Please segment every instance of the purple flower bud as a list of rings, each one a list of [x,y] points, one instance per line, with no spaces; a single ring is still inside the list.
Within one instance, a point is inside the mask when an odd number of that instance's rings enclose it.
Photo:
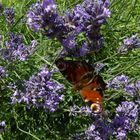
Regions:
[[[77,44],[76,45],[76,40],[74,36],[71,36],[67,37],[67,38],[63,40],[62,45],[68,49],[73,50],[75,49]]]
[[[129,84],[125,86],[125,91],[131,95],[136,95],[137,91],[137,90],[135,86],[135,84],[131,83],[133,84]]]
[[[114,88],[114,89],[118,89],[122,86],[123,86],[128,83],[128,76],[126,76],[122,74],[122,75],[115,77],[113,80],[109,81],[107,87]]]
[[[140,91],[140,81],[136,81],[135,85],[138,91]]]
[[[55,0],[44,0],[43,3],[43,8],[45,13],[48,13],[53,12],[54,14],[54,10],[56,13],[56,7],[57,7],[54,1]]]
[[[10,37],[8,41],[5,42],[5,44],[6,48],[4,48],[0,49],[0,51],[1,57],[5,60],[13,61],[17,60],[21,60],[22,61],[27,60],[29,56],[33,54],[35,50],[37,45],[37,41],[33,40],[31,43],[31,45],[27,47],[24,43],[23,45],[23,40],[21,36],[16,34],[10,33]]]
[[[101,35],[100,34],[100,26],[105,23],[107,18],[110,17],[110,12],[108,8],[109,4],[108,0],[103,2],[102,0],[96,1],[86,0],[83,4],[79,5],[77,5],[75,9],[71,10],[71,12],[69,11],[63,16],[59,16],[57,11],[56,8],[57,7],[54,1],[55,0],[45,0],[41,3],[37,3],[32,6],[28,12],[27,17],[27,23],[29,27],[35,31],[38,31],[43,29],[45,31],[45,35],[49,37],[50,38],[57,38],[58,40],[64,47],[63,55],[66,56],[72,56],[77,57],[86,55],[88,53],[98,51],[103,45],[103,39]],[[84,32],[87,39],[84,43],[80,42],[82,45],[80,48],[76,40],[78,35],[83,32]]]
[[[29,11],[27,13],[27,25],[32,29],[35,31],[39,31],[42,27],[43,23],[43,21],[42,17],[44,13],[43,11],[42,4],[38,2],[38,3],[32,5],[32,7],[30,7]]]
[[[115,138],[121,139],[125,139],[127,134],[127,133],[131,132],[135,129],[135,125],[134,125],[138,118],[138,104],[137,106],[134,102],[130,102],[127,101],[123,102],[116,108],[116,116],[113,121],[112,123],[112,127],[114,130],[113,136],[114,135],[117,137]]]
[[[133,35],[129,38],[124,39],[122,46],[119,48],[118,48],[117,52],[118,50],[118,53],[122,54],[126,54],[130,51],[136,48],[140,48],[140,40],[137,35],[136,33],[135,35]]]
[[[4,10],[4,14],[6,21],[7,24],[11,26],[14,22],[15,12],[16,11],[12,8],[5,8]]]
[[[108,124],[105,123],[102,118],[99,117],[101,116],[97,116],[96,118],[95,116],[95,121],[94,122],[85,132],[85,137],[89,139],[106,140],[109,138],[110,131],[111,131]]]
[[[32,107],[43,108],[45,111],[46,109],[52,112],[56,111],[58,107],[60,101],[63,100],[63,95],[58,94],[63,91],[64,88],[63,85],[59,84],[52,79],[52,74],[48,69],[47,67],[43,67],[38,74],[34,75],[27,81],[25,81],[25,87],[23,91],[20,90],[16,88],[12,89],[14,90],[14,93],[12,97],[11,98],[13,104],[18,103],[25,103],[29,109],[30,108]]]
[[[1,66],[0,67],[0,78],[2,78],[6,76],[6,71],[5,67]]]
[[[82,114],[83,116],[83,114],[87,116],[91,114],[92,112],[92,111],[89,107],[85,106],[87,107],[79,107],[76,105],[75,105],[71,107],[70,110],[70,116],[76,116]]]
[[[105,64],[101,63],[97,63],[95,66],[95,70],[97,73],[102,70],[105,66]]]
[[[2,133],[3,132],[6,125],[5,121],[1,121],[3,122],[0,122],[0,133]]]

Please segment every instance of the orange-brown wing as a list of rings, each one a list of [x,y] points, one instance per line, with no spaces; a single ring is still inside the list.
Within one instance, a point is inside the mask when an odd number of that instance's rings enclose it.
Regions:
[[[103,107],[103,90],[104,90],[106,85],[101,76],[100,75],[96,75],[94,70],[92,66],[87,63],[83,61],[75,61],[59,59],[55,62],[60,71],[67,80],[72,84],[73,84],[74,88],[80,91],[80,93],[86,103],[87,102],[90,106],[94,113],[100,113],[104,110]]]
[[[95,90],[89,90],[84,89],[80,90],[80,93],[86,103],[88,103],[88,104],[93,112],[97,114],[103,112],[104,111],[103,102],[103,95],[102,91],[97,91],[99,90],[95,91],[97,90],[93,91]]]
[[[103,93],[106,85],[103,80],[101,76],[100,75],[96,75],[92,82],[88,85],[84,87],[80,90],[80,93],[84,100],[84,101],[88,103],[90,107],[93,111],[95,113],[100,113],[104,111],[103,102]]]
[[[95,74],[95,72],[92,66],[87,63],[84,61],[76,61],[68,60],[58,59],[55,63],[57,67],[58,67],[60,71],[63,75],[70,83],[74,85],[74,88],[79,90],[81,88],[87,85],[93,78]]]

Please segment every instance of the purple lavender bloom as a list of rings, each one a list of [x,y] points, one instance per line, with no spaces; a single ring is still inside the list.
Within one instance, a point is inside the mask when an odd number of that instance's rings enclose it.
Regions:
[[[4,129],[6,126],[6,125],[5,121],[1,121],[3,122],[0,122],[0,133],[2,133]]]
[[[116,89],[120,89],[120,87],[122,87],[123,85],[123,88],[126,83],[127,85],[129,81],[128,80],[128,76],[126,76],[122,74],[122,75],[115,77],[113,80],[109,81],[107,87]]]
[[[134,95],[132,96],[136,95],[137,91],[137,89],[134,83],[130,84],[127,84],[125,87],[125,91],[131,95]]]
[[[32,29],[35,31],[39,31],[42,27],[43,23],[43,21],[42,17],[44,13],[43,11],[42,4],[38,2],[39,3],[36,3],[32,5],[27,13],[27,25]]]
[[[23,44],[20,44],[17,49],[17,51],[16,49],[13,53],[14,57],[22,61],[27,60],[27,58],[35,52],[37,44],[38,44],[36,40],[32,40],[30,45],[31,46],[27,47]]]
[[[76,105],[75,105],[71,107],[70,110],[70,116],[76,116],[82,114],[83,116],[83,114],[87,116],[91,114],[92,112],[92,111],[89,107],[85,106],[87,107],[79,107]]]
[[[70,49],[68,51],[75,49],[75,48],[77,44],[74,36],[70,36],[68,37],[62,41],[62,45],[67,49]]]
[[[64,49],[63,54],[67,56],[82,56],[92,51],[96,51],[100,49],[103,45],[103,41],[102,37],[99,32],[100,28],[101,25],[106,22],[106,18],[110,17],[110,12],[108,8],[110,2],[106,1],[93,1],[89,0],[85,1],[82,5],[77,5],[75,9],[70,12],[69,10],[64,16],[59,16],[57,11],[56,8],[57,7],[54,1],[52,0],[45,0],[41,3],[38,3],[33,5],[28,12],[27,17],[27,23],[29,27],[36,31],[38,31],[42,29],[45,31],[45,35],[49,37],[50,38],[57,38],[64,47]],[[82,45],[80,48],[76,40],[78,35],[83,32],[86,33],[87,39],[85,43],[82,43]]]
[[[25,89],[26,90],[22,91],[16,88],[15,89],[13,96],[11,97],[12,101],[13,104],[18,103],[25,103],[29,108],[32,107],[43,108],[45,111],[46,109],[52,112],[56,111],[58,107],[59,103],[63,98],[63,95],[58,94],[63,91],[63,85],[59,84],[52,79],[52,72],[50,72],[46,66],[42,68],[38,74],[32,76],[29,80],[25,82]]]
[[[13,25],[14,21],[15,14],[15,10],[12,8],[5,8],[4,10],[4,14],[6,21],[6,22],[9,26]]]
[[[94,123],[85,131],[85,137],[89,140],[93,139],[96,140],[107,140],[109,137],[112,130],[110,128],[109,124],[103,121],[103,117],[102,119],[100,116],[96,116],[95,119]]]
[[[8,41],[5,42],[5,44],[6,48],[1,48],[0,51],[1,57],[5,60],[13,61],[17,60],[21,60],[22,61],[27,60],[29,56],[33,54],[35,50],[37,45],[37,41],[33,40],[31,43],[31,45],[27,47],[24,43],[23,45],[23,40],[21,36],[16,34],[10,33],[10,37]]]
[[[86,131],[85,134],[87,135],[87,139],[93,139],[98,140],[102,140],[101,136],[100,138],[100,133],[96,130],[96,126],[92,124]]]
[[[136,48],[140,48],[140,40],[137,35],[136,33],[135,35],[133,35],[129,38],[124,39],[122,46],[119,48],[118,48],[117,52],[118,50],[118,53],[122,54],[126,54],[130,51]]]
[[[136,89],[137,87],[137,91],[140,91],[140,81],[136,81],[135,84]]]
[[[27,25],[32,29],[35,31],[38,31],[43,29],[47,30],[47,29],[47,28],[51,28],[51,25],[52,27],[55,21],[56,16],[57,18],[56,6],[53,1],[54,0],[45,0],[41,3],[40,2],[33,4],[27,13]],[[50,30],[51,30],[53,29],[48,29],[50,31],[47,32],[51,32]]]
[[[80,34],[78,33],[84,32],[86,33],[87,41],[83,44],[85,48],[86,49],[81,49],[85,51],[86,52],[81,54],[86,54],[92,52],[98,51],[103,45],[103,39],[100,33],[100,26],[106,22],[106,18],[110,17],[110,12],[108,8],[109,4],[109,2],[107,1],[103,2],[102,0],[98,1],[95,1],[87,0],[81,5],[77,5],[75,9],[70,13],[68,14],[68,18],[72,20],[69,20],[69,23],[73,23],[72,24],[75,30],[75,35]]]
[[[138,104],[137,106],[134,102],[130,102],[126,101],[124,102],[122,102],[121,105],[119,105],[116,109],[116,116],[112,122],[112,129],[114,129],[113,135],[118,139],[120,140],[125,139],[128,133],[133,132],[134,128],[135,130],[135,125],[137,124],[135,124],[138,118]]]
[[[97,139],[102,140],[108,140],[110,137],[113,138],[115,137],[116,139],[121,140],[125,139],[128,134],[134,131],[138,128],[136,123],[138,119],[138,105],[135,103],[131,101],[123,101],[116,109],[116,114],[113,120],[111,121],[110,122],[109,116],[104,118],[104,117],[100,116],[102,115],[93,116],[94,121],[91,125],[85,132],[85,133],[80,134],[76,135],[76,139],[80,139],[82,135],[82,139],[90,140],[94,139],[95,140]],[[76,110],[75,108],[74,111]]]
[[[99,63],[95,64],[95,68],[94,66],[96,72],[98,73],[100,71],[105,67],[105,64],[101,63]]]
[[[0,67],[0,78],[2,78],[6,76],[6,71],[5,67],[1,66]]]
[[[49,13],[54,13],[52,14],[57,13],[56,11],[56,7],[57,7],[54,0],[44,0],[43,2],[43,6],[44,12],[48,14]]]
[[[94,32],[93,30],[98,27],[105,22],[106,22],[106,18],[110,17],[110,13],[109,9],[107,9],[109,6],[109,2],[107,1],[103,2],[102,0],[96,1],[89,0],[85,0],[83,4],[81,5],[77,5],[75,9],[73,11],[73,17],[76,21],[78,26],[79,25],[83,27],[85,31]],[[79,24],[78,22],[79,20]]]

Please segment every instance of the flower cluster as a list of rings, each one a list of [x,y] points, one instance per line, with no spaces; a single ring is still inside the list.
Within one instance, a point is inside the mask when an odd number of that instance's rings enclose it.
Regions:
[[[8,25],[9,26],[13,25],[14,21],[15,14],[15,10],[12,8],[5,8],[4,10],[4,14],[6,22]]]
[[[15,90],[13,95],[11,99],[13,104],[18,103],[25,103],[29,108],[31,107],[35,107],[40,108],[40,107],[46,110],[47,109],[52,112],[53,112],[58,108],[59,102],[63,99],[63,95],[58,94],[63,91],[63,85],[59,84],[52,79],[52,72],[50,72],[46,66],[42,68],[38,74],[32,76],[29,80],[25,82],[25,87],[26,87],[24,91],[22,91],[18,89],[15,87]]]
[[[37,41],[33,40],[31,43],[31,45],[27,47],[23,42],[23,40],[21,36],[17,34],[11,33],[9,35],[10,37],[8,41],[5,41],[5,48],[0,48],[0,54],[3,60],[10,60],[8,61],[20,60],[24,61],[25,60],[31,55],[33,54],[35,50],[37,45]]]
[[[87,139],[93,139],[97,140],[95,139],[100,140],[107,140],[107,139],[109,136],[110,130],[109,125],[106,124],[108,123],[103,122],[103,119],[101,118],[97,118],[96,116],[96,119],[92,125],[85,131],[85,135]]]
[[[132,132],[134,131],[136,127],[136,123],[138,116],[138,105],[133,102],[129,101],[131,102],[126,101],[124,102],[122,102],[116,109],[116,116],[112,122],[111,126],[114,130],[113,135],[115,135],[116,138],[120,140],[123,139],[125,139],[127,135],[127,133]]]
[[[103,63],[98,63],[94,65],[94,66],[96,73],[99,73],[105,66],[105,64]]]
[[[42,17],[43,15],[43,11],[41,3],[38,2],[38,3],[32,5],[32,6],[29,10],[29,12],[27,14],[27,25],[29,25],[29,27],[35,31],[39,31],[42,27],[43,23]]]
[[[79,107],[75,105],[71,107],[70,110],[70,116],[76,116],[82,114],[84,114],[88,116],[88,115],[92,113],[92,111],[89,107],[85,106],[87,107],[83,106],[85,107]]]
[[[73,9],[68,11],[65,15],[61,16],[58,14],[57,7],[54,1],[52,0],[45,0],[41,3],[37,3],[33,5],[32,6],[28,12],[27,17],[27,23],[31,29],[32,28],[35,31],[39,31],[40,29],[44,30],[46,35],[50,38],[57,38],[63,46],[64,47],[63,54],[64,54],[68,56],[82,56],[92,51],[96,51],[100,49],[103,45],[103,41],[102,37],[100,33],[100,29],[101,25],[105,23],[107,18],[110,17],[110,12],[108,8],[110,4],[108,0],[102,1],[104,0],[95,1],[97,0],[85,0],[82,5],[78,5]],[[81,43],[81,47],[79,47],[79,43],[77,42],[78,36],[78,35],[83,34],[84,34],[86,39],[86,40],[82,41]]]
[[[108,137],[113,137],[119,140],[125,139],[127,134],[136,130],[136,122],[138,118],[138,105],[133,102],[123,101],[116,109],[116,116],[112,120],[111,122],[108,118],[104,118],[100,116],[94,116],[94,123],[86,130],[84,134],[78,135],[76,135],[76,139],[80,139],[80,138],[89,140],[93,139],[102,140],[107,140],[110,138]]]
[[[126,76],[123,74],[121,75],[116,77],[110,81],[108,82],[107,87],[110,88],[119,89],[123,86],[127,84],[128,84],[129,80],[128,82],[128,76]]]
[[[2,78],[6,76],[6,71],[5,67],[1,66],[0,67],[0,78]]]
[[[5,121],[1,121],[3,122],[0,122],[0,133],[4,131],[2,130],[4,130],[6,125]]]
[[[133,95],[133,96],[137,94],[140,90],[140,81],[135,81],[134,83],[130,83],[128,76],[126,76],[122,74],[122,75],[116,77],[110,81],[108,83],[107,87],[109,88],[113,88],[117,90],[121,88],[123,88],[129,95]]]
[[[126,54],[130,51],[136,48],[140,48],[140,40],[137,35],[136,33],[135,35],[133,35],[129,38],[124,39],[123,43],[120,48],[118,48],[117,52],[118,50],[118,53],[122,54]]]

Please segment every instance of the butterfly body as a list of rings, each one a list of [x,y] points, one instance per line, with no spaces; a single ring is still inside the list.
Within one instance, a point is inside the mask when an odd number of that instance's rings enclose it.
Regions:
[[[56,62],[55,61],[56,65],[59,69],[63,76],[72,84],[74,89],[80,91],[80,95],[83,97],[84,101],[88,103],[90,107],[93,111],[94,113],[98,113],[102,112],[103,108],[103,90],[104,90],[106,85],[103,80],[101,76],[96,74],[96,73],[93,67],[89,64],[84,61],[75,61],[69,60],[59,59]]]

